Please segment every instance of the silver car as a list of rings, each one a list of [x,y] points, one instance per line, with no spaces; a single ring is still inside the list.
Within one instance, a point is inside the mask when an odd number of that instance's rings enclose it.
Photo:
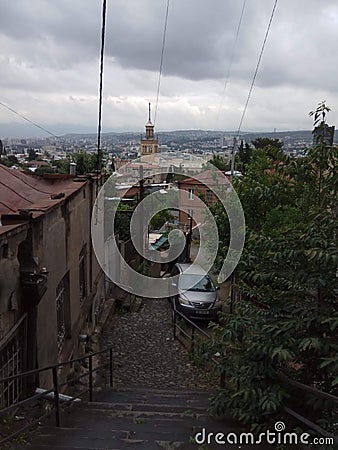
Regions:
[[[219,287],[215,286],[210,276],[205,272],[203,268],[196,264],[175,264],[171,274],[175,281],[172,284],[172,295],[170,296],[173,307],[191,319],[195,319],[218,320],[218,313],[221,309],[221,302],[218,293]]]

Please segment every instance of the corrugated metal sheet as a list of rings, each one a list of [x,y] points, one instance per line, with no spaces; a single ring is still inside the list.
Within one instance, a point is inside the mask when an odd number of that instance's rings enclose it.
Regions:
[[[74,176],[62,175],[56,175],[44,177],[25,172],[0,165],[0,215],[5,214],[15,214],[21,209],[27,209],[32,211],[37,210],[43,212],[54,206],[57,202],[61,201],[80,189],[86,181],[86,179],[80,182],[74,180]],[[51,197],[63,193],[65,195],[61,198],[52,199]]]

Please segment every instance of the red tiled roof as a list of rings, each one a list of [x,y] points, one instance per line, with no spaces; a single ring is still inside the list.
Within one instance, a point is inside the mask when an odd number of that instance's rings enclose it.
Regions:
[[[34,210],[40,214],[45,212],[52,207],[58,202],[69,196],[81,188],[86,179],[82,182],[74,181],[74,176],[66,175],[50,175],[47,177],[24,172],[14,169],[10,169],[0,164],[0,216],[3,214],[15,214],[21,209],[26,209],[32,211],[34,216]],[[53,199],[50,197],[62,193],[66,194],[58,199]]]
[[[227,176],[226,176],[221,172],[219,171],[207,170],[206,171],[196,174],[197,179],[193,177],[187,178],[183,180],[178,182],[179,185],[183,184],[190,185],[201,185],[206,184],[210,185],[215,184],[224,184],[229,183],[229,180]]]

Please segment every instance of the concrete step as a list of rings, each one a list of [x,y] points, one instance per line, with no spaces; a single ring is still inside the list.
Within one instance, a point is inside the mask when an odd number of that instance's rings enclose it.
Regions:
[[[85,446],[71,446],[43,444],[32,447],[30,447],[30,450],[85,450],[83,449],[90,450],[205,450],[203,449],[212,450],[219,450],[219,447],[209,446],[204,448],[195,444],[176,441],[159,441],[155,442],[149,441],[145,441],[123,442],[125,443],[111,441],[109,446],[97,447],[99,446],[89,447],[85,444]],[[234,447],[222,446],[226,450],[233,450]],[[252,447],[242,447],[243,450],[252,450]]]
[[[81,427],[71,427],[69,426],[58,429],[50,427],[42,427],[38,429],[38,436],[34,442],[37,443],[48,441],[54,443],[68,441],[76,436],[76,440],[82,440],[97,442],[105,442],[109,443],[111,439],[124,440],[142,440],[153,441],[157,440],[166,441],[189,441],[189,438],[194,436],[197,432],[201,431],[201,425],[206,426],[211,430],[217,431],[221,428],[221,423],[216,429],[211,422],[201,423],[198,427],[198,422],[190,421],[192,422],[174,420],[166,421],[151,420],[141,421],[123,420],[107,424],[98,423],[95,428],[86,424]]]
[[[133,403],[140,404],[144,403],[151,404],[163,404],[181,406],[193,406],[207,408],[209,403],[210,392],[206,391],[167,390],[147,389],[116,389],[108,391],[104,391],[95,394],[95,401],[109,403]]]
[[[208,416],[205,408],[199,407],[190,408],[185,406],[161,405],[149,404],[127,404],[129,405],[113,403],[91,403],[90,405],[86,405],[86,411],[92,411],[92,415],[105,411],[105,416],[110,418],[121,417],[142,417],[144,418],[161,417],[165,418],[170,417],[197,417]]]
[[[94,450],[202,450],[219,450],[220,445],[213,442],[202,446],[192,442],[195,435],[203,429],[215,435],[220,432],[225,434],[242,431],[237,422],[230,418],[211,418],[207,412],[209,392],[205,391],[139,388],[133,389],[127,388],[100,392],[96,397],[97,401],[89,403],[82,402],[63,412],[61,416],[61,428],[54,427],[52,420],[49,425],[41,426],[37,428],[29,446],[19,448],[22,450],[71,450],[81,449]],[[242,450],[265,449],[264,445],[259,447],[242,445]],[[221,444],[222,449],[233,449],[239,446]]]
[[[154,432],[156,431],[163,432],[172,432],[174,428],[176,434],[181,432],[185,435],[189,432],[198,430],[203,426],[210,428],[210,430],[216,430],[224,427],[224,420],[214,418],[204,415],[197,416],[175,415],[161,416],[157,415],[144,417],[136,416],[129,416],[111,417],[105,414],[100,414],[97,410],[95,414],[90,414],[84,410],[81,415],[77,414],[71,415],[67,418],[63,418],[62,423],[63,427],[80,429],[84,428],[88,429],[99,430],[103,433],[114,431],[129,431],[134,433],[138,433],[142,430]],[[227,427],[234,429],[238,429],[238,424],[233,421],[230,424],[227,420]]]
[[[86,409],[92,409],[96,410],[117,412],[118,411],[152,412],[177,413],[193,413],[205,414],[206,410],[205,406],[197,406],[193,404],[177,405],[178,404],[148,403],[137,403],[133,402],[127,403],[120,403],[94,402],[86,404]]]

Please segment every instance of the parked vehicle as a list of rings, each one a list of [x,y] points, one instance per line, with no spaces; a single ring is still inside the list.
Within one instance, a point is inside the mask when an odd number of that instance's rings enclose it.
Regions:
[[[221,302],[218,293],[219,287],[215,286],[211,278],[202,267],[196,264],[185,264],[177,263],[172,270],[171,277],[177,276],[172,283],[172,289],[170,297],[173,307],[190,319],[218,320],[218,313],[221,309]]]

